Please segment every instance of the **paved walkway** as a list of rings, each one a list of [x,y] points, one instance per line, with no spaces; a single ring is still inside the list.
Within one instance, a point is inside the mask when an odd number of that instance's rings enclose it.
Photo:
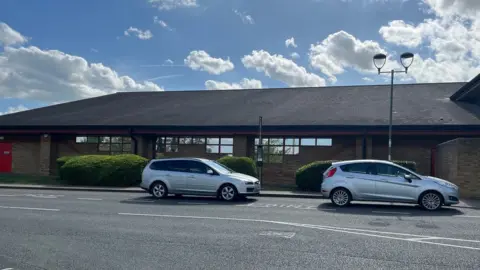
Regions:
[[[124,192],[141,193],[146,192],[140,188],[136,187],[117,188],[103,187],[62,186],[42,185],[35,185],[13,184],[0,184],[0,189],[24,189],[47,190],[60,190],[81,191],[104,192]],[[259,196],[266,197],[275,197],[298,198],[311,198],[326,199],[319,193],[313,192],[291,191],[262,190]],[[473,200],[465,199],[455,206],[455,207],[480,209],[480,200]]]

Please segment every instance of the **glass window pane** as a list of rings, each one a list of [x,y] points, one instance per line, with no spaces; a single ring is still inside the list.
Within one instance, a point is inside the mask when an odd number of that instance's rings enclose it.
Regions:
[[[95,143],[95,144],[99,142],[99,137],[95,136],[88,136],[87,139],[87,143]]]
[[[111,137],[111,142],[114,143],[121,143],[122,141],[122,137]]]
[[[269,145],[283,145],[283,138],[269,138]]]
[[[178,137],[166,137],[166,144],[178,144]]]
[[[316,145],[316,141],[315,138],[302,138],[301,141],[301,145],[304,146],[314,146]]]
[[[123,144],[123,151],[126,152],[131,152],[131,148],[132,150],[131,145],[132,144]]]
[[[342,171],[347,172],[355,173],[370,174],[375,174],[375,165],[372,163],[356,163],[352,164],[349,164],[341,166]]]
[[[285,146],[285,155],[298,155],[299,153],[299,147],[297,146]]]
[[[286,138],[285,141],[285,145],[287,145],[294,146],[299,145],[299,139],[297,138]]]
[[[108,143],[100,143],[98,149],[100,151],[105,152],[109,152],[110,150],[110,144]]]
[[[178,145],[166,145],[166,152],[178,152]]]
[[[179,140],[179,144],[191,144],[192,142],[192,138],[190,137],[180,137]]]
[[[317,138],[316,141],[316,145],[319,146],[332,146],[332,139],[324,138]]]
[[[217,145],[207,145],[206,148],[206,152],[209,153],[219,153],[219,146]]]
[[[100,138],[100,143],[109,143],[110,141],[110,137],[108,136],[103,136],[101,137]]]
[[[221,140],[220,144],[225,145],[233,145],[233,138],[221,138]]]
[[[203,137],[193,137],[192,139],[192,143],[195,144],[205,144],[205,138]]]
[[[211,137],[213,138],[207,138],[207,144],[219,144],[219,138],[215,137]]]
[[[268,138],[262,138],[263,145],[268,145]],[[257,138],[255,138],[255,145],[259,145],[259,139]]]
[[[76,137],[76,143],[87,143],[87,137],[85,136],[80,136]]]
[[[282,163],[283,161],[283,156],[281,155],[269,155],[268,158],[268,163]]]
[[[220,153],[230,154],[233,153],[233,146],[229,146],[221,145],[220,148]]]
[[[131,137],[122,137],[122,142],[125,143],[131,143]]]
[[[268,149],[268,154],[282,155],[283,153],[283,146],[269,146]]]
[[[122,150],[122,144],[112,143],[111,146],[111,151],[114,152],[121,152]]]

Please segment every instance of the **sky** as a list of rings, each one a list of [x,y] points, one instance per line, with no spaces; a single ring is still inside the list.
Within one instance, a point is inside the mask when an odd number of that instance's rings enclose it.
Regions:
[[[399,57],[403,52],[412,52],[415,56],[407,74],[397,74],[395,83],[466,82],[480,73],[480,18],[480,1],[476,0],[184,0],[133,0],[71,1],[49,0],[36,1],[20,0],[1,0],[0,8],[0,115],[86,98],[126,91],[173,91],[192,90],[207,91],[264,88],[386,84],[390,77],[378,75],[372,60],[374,54],[383,53],[389,56],[382,70],[403,69]]]

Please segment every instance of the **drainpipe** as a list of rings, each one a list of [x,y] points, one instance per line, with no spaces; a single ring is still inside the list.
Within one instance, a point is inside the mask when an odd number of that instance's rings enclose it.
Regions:
[[[137,155],[138,151],[138,143],[137,139],[133,136],[133,130],[131,127],[129,130],[129,134],[131,139],[134,143],[134,154]]]

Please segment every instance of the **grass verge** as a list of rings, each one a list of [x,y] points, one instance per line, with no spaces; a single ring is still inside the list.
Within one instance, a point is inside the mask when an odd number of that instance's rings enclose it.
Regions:
[[[59,177],[56,176],[48,176],[36,175],[20,174],[4,173],[0,173],[0,184],[25,184],[48,185],[59,185],[63,183],[57,178]]]

